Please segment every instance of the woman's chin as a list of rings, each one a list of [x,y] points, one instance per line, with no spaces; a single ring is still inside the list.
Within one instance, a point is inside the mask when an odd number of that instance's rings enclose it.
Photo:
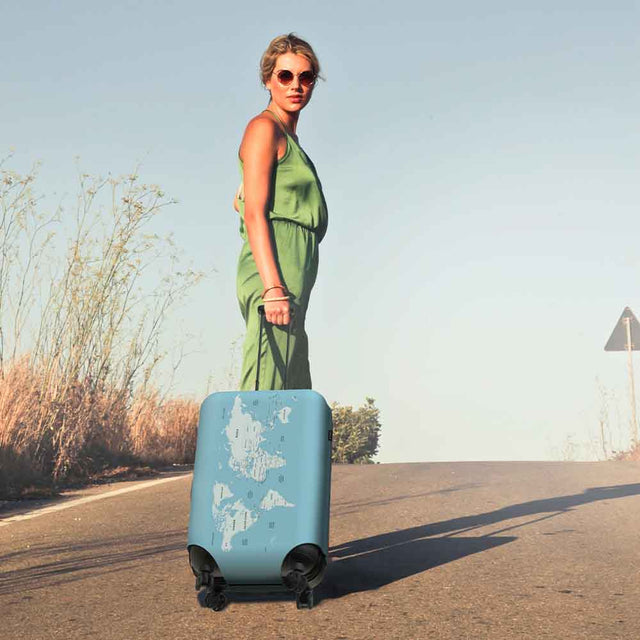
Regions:
[[[288,99],[282,102],[276,102],[275,104],[286,112],[293,113],[301,111],[308,103],[302,100],[299,101],[289,100]]]

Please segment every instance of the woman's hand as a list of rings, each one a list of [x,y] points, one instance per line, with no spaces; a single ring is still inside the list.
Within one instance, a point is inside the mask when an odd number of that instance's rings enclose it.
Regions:
[[[287,293],[284,287],[276,287],[271,289],[265,294],[264,301],[265,316],[267,321],[273,324],[280,325],[287,325],[290,321],[290,305],[289,300],[277,300],[269,302],[270,298],[279,298],[284,297]]]

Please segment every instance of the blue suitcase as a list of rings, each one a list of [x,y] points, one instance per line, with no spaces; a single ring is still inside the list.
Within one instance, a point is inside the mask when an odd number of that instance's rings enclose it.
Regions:
[[[217,611],[223,609],[228,601],[224,591],[244,593],[294,592],[298,609],[313,607],[313,589],[322,581],[328,560],[332,427],[331,410],[323,397],[313,390],[287,390],[285,373],[285,391],[220,392],[209,395],[201,405],[192,485],[188,537],[189,562],[196,579],[196,590],[204,589],[204,604]],[[260,345],[264,321],[264,309],[261,305]],[[288,326],[286,363],[287,362],[291,321]],[[260,362],[258,358],[256,386],[258,390]]]

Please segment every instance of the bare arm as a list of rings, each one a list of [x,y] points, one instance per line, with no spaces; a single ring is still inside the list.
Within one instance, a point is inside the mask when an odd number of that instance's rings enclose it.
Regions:
[[[244,187],[244,222],[248,239],[264,288],[283,285],[276,262],[268,220],[268,205],[270,198],[271,180],[277,157],[278,126],[267,117],[253,119],[247,127],[240,149],[240,154],[243,161]],[[268,291],[265,295],[265,313],[267,321],[277,324],[287,324],[289,320],[289,302],[285,300],[266,303],[270,298],[283,296],[284,291],[281,287]]]

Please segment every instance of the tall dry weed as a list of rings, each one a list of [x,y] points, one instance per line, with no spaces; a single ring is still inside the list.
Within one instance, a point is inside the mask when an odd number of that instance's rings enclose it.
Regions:
[[[151,398],[155,372],[164,355],[159,346],[163,323],[172,307],[204,276],[200,272],[176,270],[177,257],[171,236],[164,239],[145,231],[150,221],[171,203],[157,185],[139,184],[137,172],[121,178],[96,178],[81,173],[75,209],[75,221],[61,268],[52,275],[36,320],[37,327],[28,350],[20,351],[24,325],[33,305],[42,255],[52,236],[41,237],[41,231],[55,220],[39,213],[32,191],[36,173],[22,176],[2,168],[0,184],[0,251],[0,343],[0,483],[6,475],[11,460],[28,460],[31,469],[56,483],[72,477],[85,475],[106,463],[138,455],[141,450],[141,416],[136,397]],[[148,440],[155,438],[154,454],[168,461],[168,448],[183,456],[189,448],[187,435],[182,441],[162,417],[161,430]],[[166,406],[153,400],[151,406],[187,423],[188,404],[168,402]],[[171,263],[170,273],[158,281],[155,263],[168,257]],[[145,429],[159,420],[146,415]]]
[[[137,394],[130,413],[131,419],[129,431],[131,439],[132,451],[141,461],[152,464],[187,463],[194,462],[199,406],[195,400],[180,398],[174,398],[162,401],[159,390],[151,390]]]

